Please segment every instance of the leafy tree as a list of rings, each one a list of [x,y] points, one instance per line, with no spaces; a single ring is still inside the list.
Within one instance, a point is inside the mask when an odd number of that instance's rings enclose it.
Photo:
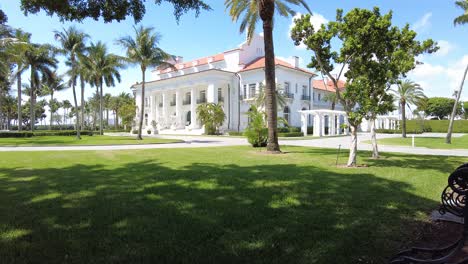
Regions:
[[[333,92],[331,93],[327,93],[323,98],[324,101],[326,102],[330,102],[331,104],[331,108],[329,109],[334,110],[335,110],[337,99],[337,94]]]
[[[16,98],[10,95],[7,95],[7,96],[0,98],[1,101],[2,99],[1,107],[0,111],[4,113],[6,118],[6,129],[10,130],[11,120],[13,117],[14,119],[14,114],[17,110],[17,105]]]
[[[218,133],[219,128],[223,123],[226,117],[223,109],[220,104],[210,103],[205,103],[197,106],[196,112],[198,119],[205,127],[205,133],[209,135],[213,135]]]
[[[141,26],[139,27],[134,27],[135,37],[127,36],[120,39],[116,42],[126,49],[127,60],[132,64],[139,65],[142,73],[141,94],[141,104],[139,116],[138,132],[137,139],[142,141],[142,130],[144,115],[145,86],[146,82],[146,71],[148,67],[153,66],[169,67],[173,68],[174,66],[166,61],[172,57],[158,46],[161,36],[157,33],[154,32],[154,28]]]
[[[452,111],[452,107],[455,103],[455,100],[450,98],[440,97],[431,97],[433,98],[428,98],[427,102],[427,106],[425,110],[425,114],[438,117],[438,119],[443,119],[450,115],[451,111]],[[456,113],[454,114],[460,114],[461,112],[461,103],[457,104]]]
[[[114,86],[116,81],[120,82],[121,79],[119,71],[123,66],[122,59],[118,56],[108,52],[105,44],[101,42],[97,42],[96,44],[92,43],[88,49],[88,54],[84,58],[83,62],[89,74],[89,80],[90,84],[96,87],[99,98],[99,118],[100,122],[99,131],[102,136],[103,134],[103,85],[105,84],[107,87]]]
[[[30,13],[35,14],[43,10],[46,14],[51,16],[56,15],[63,21],[81,21],[86,18],[91,18],[95,20],[101,18],[106,22],[119,21],[123,20],[128,16],[132,16],[137,24],[142,19],[145,13],[145,0],[84,0],[62,1],[38,0],[21,0],[21,10],[27,15]],[[164,2],[171,3],[174,7],[174,14],[177,19],[183,14],[191,10],[195,10],[197,16],[201,10],[212,10],[209,6],[201,0],[154,0],[153,2],[158,5]]]
[[[53,115],[57,110],[58,112],[58,101],[54,99],[54,94],[55,92],[63,90],[67,88],[66,84],[63,81],[62,76],[61,76],[56,72],[58,71],[54,71],[50,76],[45,76],[45,77],[42,83],[42,89],[43,94],[51,95],[50,96],[49,104],[50,112],[50,119],[49,128],[51,131],[52,127],[52,119]]]
[[[254,147],[264,147],[267,145],[268,137],[268,131],[265,124],[266,114],[258,109],[255,105],[252,105],[249,110],[247,114],[249,119],[248,127],[246,129],[244,134],[247,138],[249,143]]]
[[[416,57],[425,52],[433,52],[437,50],[436,44],[431,40],[420,42],[415,40],[416,32],[410,30],[408,24],[401,29],[392,25],[392,12],[382,15],[379,9],[368,10],[355,8],[344,16],[341,9],[337,9],[337,19],[318,29],[314,28],[310,21],[310,15],[305,15],[295,20],[295,25],[291,32],[291,36],[296,45],[304,44],[313,54],[308,67],[317,69],[332,81],[336,94],[337,100],[344,108],[347,113],[348,120],[351,130],[352,143],[347,166],[355,166],[357,153],[357,130],[364,117],[375,115],[382,111],[382,107],[390,106],[392,97],[388,95],[388,87],[416,66]],[[343,75],[346,77],[346,89],[341,92],[338,84]],[[335,65],[341,65],[337,75],[332,74]],[[332,48],[332,45],[341,44],[340,48]],[[344,68],[348,66],[348,71],[344,74]]]
[[[34,108],[35,100],[37,95],[40,91],[37,90],[41,88],[41,78],[48,79],[52,77],[53,71],[57,66],[58,61],[55,59],[55,55],[51,46],[47,45],[42,45],[34,44],[29,46],[28,50],[25,52],[25,56],[26,64],[29,65],[30,77],[30,105],[31,103],[30,112],[30,118],[31,120],[30,125],[30,130],[33,131],[35,123],[35,113]]]
[[[454,118],[456,114],[462,91],[464,84],[468,71],[468,65],[467,65],[464,72],[461,83],[459,87],[455,102],[454,102],[452,110],[452,114],[450,116],[450,120],[448,130],[446,137],[446,142],[447,144],[451,144],[451,140],[453,128]],[[455,3],[458,7],[462,8],[464,12],[463,15],[459,16],[460,17],[455,18],[454,23],[455,25],[460,24],[464,24],[468,23],[468,0],[460,0]]]
[[[131,126],[135,116],[136,110],[136,106],[134,98],[129,94],[123,93],[121,93],[118,97],[120,101],[122,104],[119,109],[119,114],[116,113],[116,117],[120,116],[125,130],[126,128]],[[116,121],[117,126],[118,124],[118,119]]]
[[[89,36],[72,26],[67,29],[63,29],[63,32],[57,31],[54,32],[56,41],[57,39],[61,46],[60,52],[66,56],[69,62],[70,69],[69,73],[70,79],[69,84],[72,88],[74,101],[75,109],[78,109],[78,106],[75,85],[76,87],[77,67],[77,57],[84,52],[85,48],[85,44],[87,37]],[[81,140],[79,125],[79,116],[78,111],[75,111],[76,116],[75,118],[76,138]]]
[[[63,100],[62,103],[63,109],[65,110],[64,117],[64,123],[67,124],[67,119],[69,115],[69,109],[73,108],[72,107],[72,105],[69,100]]]
[[[225,0],[226,9],[229,9],[229,14],[235,22],[243,15],[240,27],[241,33],[247,30],[247,38],[250,42],[255,31],[256,25],[260,18],[262,22],[264,37],[265,63],[265,80],[266,84],[265,91],[265,100],[268,128],[268,141],[267,150],[271,152],[280,152],[280,147],[278,142],[277,125],[277,113],[275,73],[275,59],[273,37],[273,23],[275,11],[281,16],[295,15],[295,11],[288,5],[301,5],[311,12],[305,0]]]
[[[406,107],[410,107],[411,105],[420,106],[423,100],[427,99],[423,91],[423,88],[418,84],[406,79],[397,83],[397,89],[392,91],[398,101],[399,106],[401,110],[402,122],[402,137],[406,139]]]

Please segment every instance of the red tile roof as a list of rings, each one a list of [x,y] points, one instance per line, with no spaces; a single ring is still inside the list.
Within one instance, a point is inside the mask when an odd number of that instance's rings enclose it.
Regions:
[[[189,68],[196,66],[208,64],[210,60],[210,63],[214,62],[223,61],[224,59],[224,53],[214,55],[205,57],[194,60],[188,62],[178,63],[174,65],[178,70]],[[168,73],[173,71],[173,69],[172,68],[161,69],[161,73]]]
[[[322,80],[313,80],[313,88],[326,91],[334,92],[335,90],[333,83],[331,80],[325,81],[326,82],[326,86],[324,85],[324,81]],[[345,82],[341,80],[338,81],[338,86],[340,90],[344,89],[345,87]]]
[[[260,69],[265,67],[265,57],[260,57],[245,65],[245,66],[241,71],[241,72],[246,71],[257,69]],[[304,69],[295,67],[289,63],[279,59],[275,58],[275,65],[279,65],[288,68],[301,71],[306,73],[313,74],[315,74],[314,73]]]

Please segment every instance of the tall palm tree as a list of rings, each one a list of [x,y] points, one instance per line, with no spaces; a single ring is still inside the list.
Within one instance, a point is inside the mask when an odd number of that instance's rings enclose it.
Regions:
[[[115,86],[115,81],[121,82],[119,69],[123,68],[122,58],[108,52],[105,44],[101,42],[97,42],[96,44],[92,43],[88,48],[88,55],[85,57],[83,62],[89,74],[89,81],[91,85],[96,87],[98,91],[99,101],[99,113],[100,125],[99,130],[101,135],[103,135],[103,87],[104,83],[108,87]]]
[[[75,107],[75,109],[79,109],[78,106],[75,87],[76,86],[77,70],[77,57],[84,52],[86,47],[85,44],[89,36],[83,32],[72,26],[67,29],[63,29],[63,32],[58,31],[54,31],[55,39],[58,40],[61,46],[61,53],[68,57],[70,64],[71,71],[70,72],[70,84],[72,88]],[[80,133],[79,122],[79,111],[75,111],[76,116],[75,124],[76,122],[76,138],[81,139]]]
[[[54,71],[49,78],[44,78],[42,86],[43,92],[45,94],[50,95],[49,107],[50,109],[50,117],[49,130],[53,129],[52,128],[53,118],[53,114],[59,109],[55,109],[58,104],[54,101],[54,93],[65,89],[69,87],[63,82],[63,77],[58,74],[57,71]]]
[[[453,126],[454,120],[462,91],[468,70],[468,64],[465,69],[459,89],[458,89],[456,98],[452,111],[452,115],[451,113],[450,118],[448,130],[446,137],[446,142],[447,144],[451,144],[451,139],[453,131]],[[464,24],[468,23],[468,0],[459,0],[461,1],[456,1],[456,5],[462,9],[464,13],[460,16],[456,18],[455,17],[454,23],[455,25]]]
[[[412,105],[419,105],[422,100],[426,99],[423,89],[420,85],[409,80],[406,80],[398,82],[396,91],[395,89],[390,90],[394,93],[396,99],[398,100],[401,111],[402,121],[402,137],[406,139],[406,107]]]
[[[275,60],[273,38],[273,23],[275,11],[281,16],[295,15],[295,11],[288,6],[291,5],[301,5],[311,12],[305,0],[225,0],[226,9],[229,9],[229,13],[233,20],[237,21],[240,16],[243,16],[240,28],[241,33],[247,30],[247,38],[250,42],[255,31],[256,24],[260,18],[263,24],[265,58],[266,104],[266,109],[268,125],[268,139],[267,150],[271,152],[279,152],[280,148],[278,143],[277,126],[277,106],[275,92],[276,85],[275,82]]]
[[[29,49],[30,41],[31,34],[23,31],[19,29],[15,30],[14,38],[18,40],[18,41],[8,47],[8,52],[12,61],[16,66],[16,71],[15,69],[14,75],[17,81],[17,113],[18,127],[18,131],[22,131],[22,122],[21,124],[22,116],[22,80],[21,76],[29,67],[26,61],[25,56],[26,51]]]
[[[47,45],[32,44],[29,48],[25,53],[26,64],[29,65],[30,77],[30,130],[33,131],[35,124],[35,101],[36,97],[40,91],[41,87],[41,80],[51,78],[53,71],[57,66],[58,61],[54,57],[55,55],[51,46]]]
[[[69,100],[63,100],[62,103],[64,111],[65,111],[64,116],[64,123],[67,124],[68,113],[70,108],[72,107],[72,105]]]
[[[85,87],[86,83],[89,83],[90,73],[87,68],[85,64],[85,62],[87,54],[88,47],[86,47],[86,52],[81,54],[79,57],[77,69],[77,73],[79,76],[79,80],[81,93],[80,114],[80,127],[83,131],[84,127],[85,101]]]
[[[150,67],[162,66],[163,67],[175,67],[166,61],[172,57],[158,46],[161,37],[159,34],[154,32],[154,28],[141,26],[139,27],[134,27],[135,35],[134,37],[128,36],[118,39],[116,42],[126,49],[127,59],[131,64],[136,64],[140,66],[142,77],[141,102],[138,131],[137,139],[142,141],[142,130],[144,115],[145,86],[146,76],[146,70]]]
[[[106,112],[106,126],[109,126],[109,112],[111,104],[111,100],[112,96],[110,93],[106,93],[103,98],[103,105],[104,109]]]

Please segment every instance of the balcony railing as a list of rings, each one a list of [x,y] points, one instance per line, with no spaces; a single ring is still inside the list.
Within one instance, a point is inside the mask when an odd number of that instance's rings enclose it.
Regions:
[[[287,92],[283,93],[283,95],[285,98],[294,99],[294,94],[292,93],[285,93]]]
[[[175,101],[171,101],[170,104],[170,106],[175,106],[176,104],[176,102]]]
[[[197,99],[197,104],[201,104],[206,103],[206,98],[199,98],[201,99]]]
[[[189,99],[187,100],[183,100],[182,104],[185,105],[190,105],[191,104],[191,100]]]
[[[308,95],[303,95],[302,94],[301,99],[306,101],[310,101],[311,97]]]

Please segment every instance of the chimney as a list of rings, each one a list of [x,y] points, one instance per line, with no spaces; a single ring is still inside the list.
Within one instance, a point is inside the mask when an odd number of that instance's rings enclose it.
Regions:
[[[294,60],[294,66],[295,68],[299,68],[299,57],[297,56],[293,56]]]

